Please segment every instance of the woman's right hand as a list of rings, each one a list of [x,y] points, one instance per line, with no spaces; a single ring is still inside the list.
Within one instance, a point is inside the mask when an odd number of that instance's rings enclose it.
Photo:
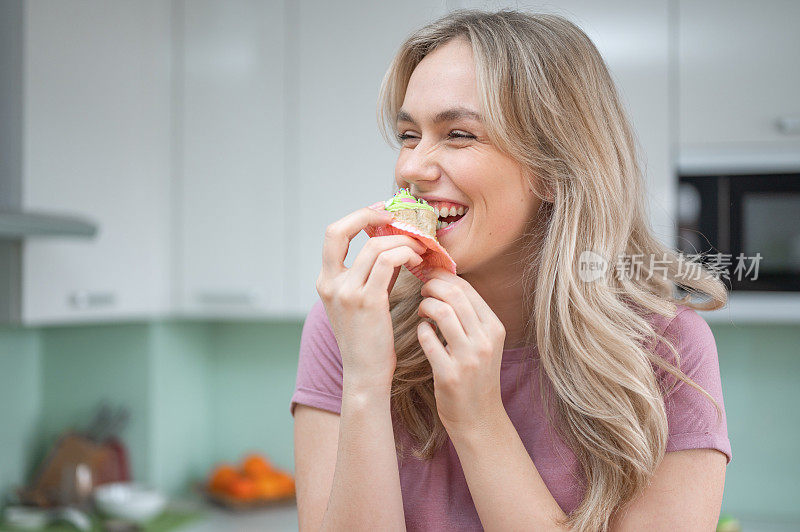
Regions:
[[[345,382],[358,386],[390,388],[396,364],[393,327],[390,314],[388,297],[401,267],[408,262],[415,266],[421,263],[425,246],[415,239],[404,235],[379,236],[370,238],[348,269],[344,265],[350,242],[360,231],[368,226],[384,225],[393,219],[391,213],[364,207],[329,225],[326,230],[323,248],[322,267],[316,283],[316,289],[322,300],[342,356]]]

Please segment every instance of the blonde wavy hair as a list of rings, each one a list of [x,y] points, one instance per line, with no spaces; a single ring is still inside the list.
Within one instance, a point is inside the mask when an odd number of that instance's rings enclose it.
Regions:
[[[416,31],[402,44],[383,79],[377,112],[385,138],[396,141],[396,119],[412,71],[428,53],[454,38],[466,38],[473,51],[483,115],[493,144],[523,165],[531,188],[542,200],[542,208],[519,242],[524,253],[524,311],[528,317],[525,345],[538,345],[540,390],[549,422],[575,453],[588,484],[581,504],[569,515],[565,524],[579,530],[607,530],[612,513],[644,491],[665,452],[668,430],[663,394],[668,392],[655,376],[657,367],[698,390],[714,403],[719,420],[722,412],[713,398],[679,369],[680,357],[671,341],[654,330],[649,318],[656,314],[673,318],[680,303],[701,311],[722,308],[728,299],[725,285],[708,270],[660,242],[652,232],[646,212],[643,179],[636,153],[639,147],[613,81],[598,50],[584,32],[562,16],[505,11],[456,10]],[[417,442],[412,454],[420,459],[430,459],[448,439],[436,410],[432,371],[417,339],[421,281],[403,269],[390,295],[397,364],[392,387],[392,416]],[[650,264],[639,264],[638,275],[620,274],[625,262],[610,260],[608,276],[594,282],[582,282],[578,275],[578,253],[589,249],[608,259],[641,255],[658,257],[661,267],[649,269]],[[669,348],[675,363],[668,362],[654,351],[660,341]],[[708,296],[706,302],[691,301],[692,293]],[[398,454],[402,456],[404,449],[396,436]],[[678,287],[687,293],[679,299]]]

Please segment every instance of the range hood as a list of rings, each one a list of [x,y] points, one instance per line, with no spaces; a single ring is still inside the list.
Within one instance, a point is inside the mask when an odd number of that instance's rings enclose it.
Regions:
[[[21,324],[23,319],[22,299],[24,243],[27,239],[42,237],[93,238],[98,230],[97,225],[86,218],[70,215],[26,211],[0,206],[0,324]]]
[[[18,324],[22,322],[22,292],[24,268],[23,262],[25,243],[31,238],[93,238],[99,230],[96,223],[78,213],[54,212],[38,210],[26,203],[24,193],[26,168],[24,157],[25,148],[24,63],[24,0],[1,0],[0,5],[0,92],[0,324]]]
[[[4,209],[0,208],[0,240],[20,240],[32,237],[72,237],[93,238],[97,232],[97,225],[89,219],[80,216],[56,214],[41,212],[27,212],[19,210]]]
[[[24,211],[0,205],[0,324],[21,324],[23,319],[22,299],[24,242],[33,237],[66,237],[93,238],[98,230],[97,225],[88,219],[78,216],[50,213]]]
[[[76,214],[32,211],[25,207],[23,198],[24,152],[24,13],[25,9],[23,0],[0,1],[0,70],[3,74],[0,78],[0,241],[18,241],[31,237],[94,237],[98,227],[90,220]]]

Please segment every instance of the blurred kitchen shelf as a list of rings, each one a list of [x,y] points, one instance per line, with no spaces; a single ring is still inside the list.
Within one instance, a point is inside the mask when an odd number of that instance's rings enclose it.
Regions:
[[[800,323],[800,292],[736,292],[729,294],[728,304],[722,309],[715,311],[697,311],[708,323],[721,324],[744,324],[748,323],[771,324],[784,323],[795,324]]]

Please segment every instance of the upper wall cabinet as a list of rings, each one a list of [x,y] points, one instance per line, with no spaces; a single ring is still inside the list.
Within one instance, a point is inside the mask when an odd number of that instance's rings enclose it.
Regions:
[[[678,3],[679,125],[681,168],[690,171],[710,167],[747,166],[759,163],[800,166],[800,2],[793,0],[758,2],[747,0],[682,0]]]
[[[287,235],[285,190],[284,49],[285,26],[283,2],[194,0],[175,2],[174,23],[176,76],[175,113],[177,141],[175,177],[177,185],[177,268],[178,310],[182,315],[212,317],[256,317],[282,314],[285,306],[286,247],[293,244],[294,234]],[[315,80],[316,89],[325,94],[324,80]],[[320,39],[318,46],[328,46]]]
[[[160,0],[125,2],[90,0],[79,2],[24,2],[23,174],[22,207],[31,211],[80,213],[96,221],[100,229],[94,240],[25,240],[23,250],[22,277],[22,319],[25,324],[61,323],[150,317],[167,311],[169,303],[169,273],[170,85],[170,51],[169,4]]]

